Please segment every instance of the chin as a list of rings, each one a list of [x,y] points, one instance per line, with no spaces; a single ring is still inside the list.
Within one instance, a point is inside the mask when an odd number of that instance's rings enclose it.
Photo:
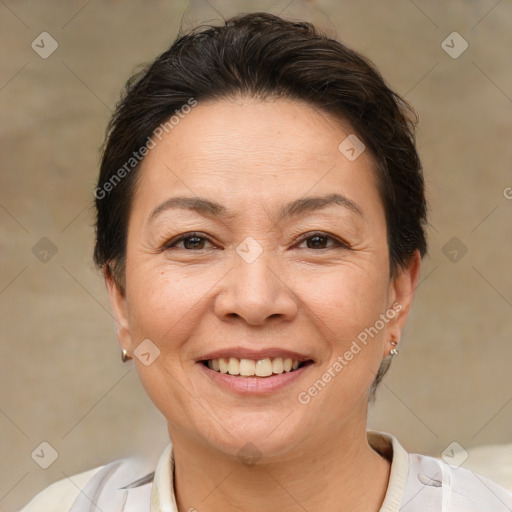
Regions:
[[[302,444],[309,433],[305,431],[304,418],[299,419],[297,414],[289,414],[285,411],[280,409],[279,413],[270,414],[262,411],[255,411],[247,414],[239,413],[237,418],[228,422],[224,421],[220,425],[215,422],[203,434],[204,441],[213,448],[229,456],[237,458],[243,462],[247,459],[260,459],[268,461],[275,458],[285,458],[289,454],[296,454],[296,448]]]

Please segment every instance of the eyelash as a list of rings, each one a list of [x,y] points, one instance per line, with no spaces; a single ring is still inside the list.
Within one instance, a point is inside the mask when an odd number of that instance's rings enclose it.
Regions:
[[[339,248],[350,249],[350,247],[347,243],[340,240],[329,234],[322,232],[311,232],[306,234],[307,236],[301,237],[300,244],[310,239],[317,237],[333,240],[338,246],[321,248],[320,249],[308,248],[307,249],[315,251]],[[191,238],[198,238],[206,240],[212,243],[211,240],[202,233],[198,232],[190,232],[179,236],[165,243],[161,250],[166,250],[174,248],[178,243]],[[181,248],[187,251],[196,251],[193,249],[189,249]],[[198,252],[205,249],[197,249]]]

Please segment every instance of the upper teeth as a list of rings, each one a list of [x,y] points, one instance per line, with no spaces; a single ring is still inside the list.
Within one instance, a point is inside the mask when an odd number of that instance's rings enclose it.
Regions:
[[[279,374],[297,369],[300,363],[298,360],[293,360],[290,358],[267,358],[259,360],[244,359],[240,359],[233,357],[227,358],[219,358],[206,361],[209,368],[215,371],[232,375],[251,376],[267,377],[273,374]]]

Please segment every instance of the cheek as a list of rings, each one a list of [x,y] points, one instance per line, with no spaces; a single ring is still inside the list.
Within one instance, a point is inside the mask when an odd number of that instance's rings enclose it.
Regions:
[[[148,339],[158,347],[158,356],[148,367],[136,359],[136,368],[142,383],[148,395],[159,410],[168,418],[173,417],[168,410],[173,407],[185,411],[190,395],[183,390],[190,387],[187,382],[188,374],[183,372],[182,363],[190,364],[191,350],[189,341],[193,336],[204,315],[206,295],[213,283],[209,283],[212,275],[206,271],[201,279],[184,269],[179,272],[134,265],[127,288],[131,336],[134,349],[143,340]]]
[[[309,273],[300,281],[296,281],[296,292],[314,314],[313,318],[317,317],[322,322],[316,322],[324,325],[331,330],[330,338],[337,335],[338,339],[343,343],[356,337],[362,330],[373,325],[381,313],[385,313],[387,303],[388,285],[387,276],[376,268],[372,269],[367,266],[349,265],[347,264],[325,272],[313,274]]]
[[[379,319],[387,311],[388,275],[382,272],[379,267],[348,265],[327,275],[304,281],[303,295],[319,332],[319,339],[327,356],[318,373],[311,382],[312,387],[320,378],[319,390],[325,382],[327,391],[321,393],[322,397],[319,402],[325,402],[325,410],[331,410],[331,402],[351,408],[362,399],[374,379],[382,359],[382,344],[385,338],[387,325]],[[325,422],[332,421],[327,415]]]
[[[195,418],[193,413],[201,404],[201,402],[192,390],[190,383],[182,376],[176,373],[173,368],[169,366],[167,359],[163,353],[159,358],[154,361],[151,366],[145,366],[137,361],[136,366],[138,375],[147,395],[159,411],[160,411],[170,424],[184,426],[191,423],[197,423],[197,418]]]
[[[137,269],[133,268],[130,280],[127,284],[128,300],[130,315],[130,325],[133,336],[153,339],[163,349],[173,348],[169,341],[176,340],[177,342],[187,333],[187,326],[193,323],[194,312],[201,308],[201,304],[211,286],[210,281],[214,281],[211,272],[206,271],[201,274],[194,274],[184,269],[180,271],[173,271],[157,268],[145,268],[141,265]]]
[[[337,410],[351,410],[365,399],[367,391],[374,379],[382,359],[382,348],[386,335],[387,324],[379,320],[386,311],[387,301],[387,280],[382,277],[378,278],[370,273],[355,272],[340,272],[323,281],[321,289],[311,287],[303,292],[311,300],[308,304],[320,335],[320,342],[324,344],[324,353],[329,355],[308,384],[312,387],[302,390],[310,397],[318,397],[317,409],[326,425],[335,424],[339,417],[332,415],[333,407]]]

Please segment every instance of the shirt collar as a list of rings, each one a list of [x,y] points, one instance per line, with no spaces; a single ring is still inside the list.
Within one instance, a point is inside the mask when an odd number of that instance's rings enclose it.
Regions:
[[[178,512],[178,508],[176,502],[174,492],[174,455],[171,443],[169,444],[164,451],[159,460],[155,472],[151,495],[151,512]]]
[[[403,448],[395,437],[390,434],[369,430],[367,433],[368,442],[373,449],[391,462],[389,481],[385,497],[379,512],[395,512],[400,509],[405,490],[409,469],[409,461],[408,452]]]

